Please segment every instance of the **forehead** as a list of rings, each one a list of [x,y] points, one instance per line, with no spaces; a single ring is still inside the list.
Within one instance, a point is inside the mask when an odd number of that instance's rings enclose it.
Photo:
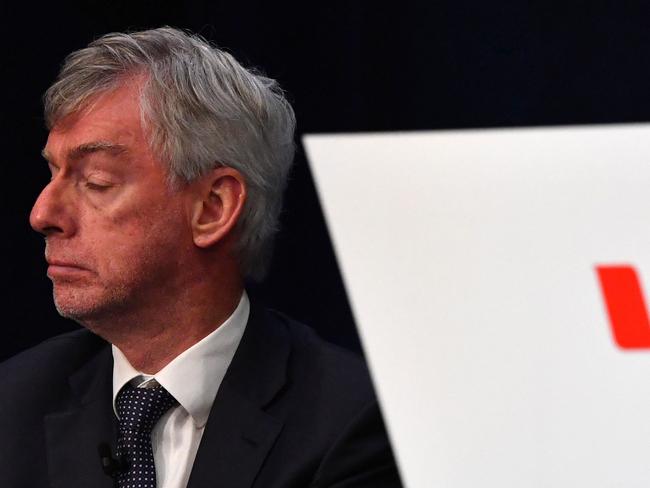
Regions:
[[[48,157],[62,157],[64,152],[69,151],[77,147],[92,144],[96,144],[99,140],[103,143],[109,143],[132,150],[145,149],[147,146],[141,120],[140,101],[140,86],[136,84],[130,84],[116,89],[98,96],[91,100],[84,108],[65,117],[56,123],[50,132],[44,152]]]

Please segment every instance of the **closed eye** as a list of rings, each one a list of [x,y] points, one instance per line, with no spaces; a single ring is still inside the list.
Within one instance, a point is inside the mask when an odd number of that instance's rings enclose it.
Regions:
[[[112,187],[111,183],[102,182],[86,181],[85,184],[86,188],[87,188],[94,191],[104,191]]]

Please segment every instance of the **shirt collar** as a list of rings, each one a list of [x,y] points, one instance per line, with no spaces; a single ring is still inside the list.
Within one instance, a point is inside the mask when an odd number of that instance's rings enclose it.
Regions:
[[[113,372],[113,408],[116,413],[115,402],[117,394],[124,385],[132,383],[136,386],[149,379],[153,378],[168,391],[191,416],[197,428],[204,427],[219,388],[241,339],[249,316],[250,304],[246,292],[244,292],[237,307],[228,319],[207,336],[180,354],[155,375],[147,375],[135,369],[117,346],[112,345],[114,363]]]

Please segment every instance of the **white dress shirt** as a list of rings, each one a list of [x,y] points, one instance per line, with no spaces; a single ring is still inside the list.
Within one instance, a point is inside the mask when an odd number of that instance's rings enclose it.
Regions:
[[[116,416],[115,401],[117,394],[124,385],[129,383],[137,387],[150,387],[157,382],[165,388],[180,403],[163,415],[152,431],[152,445],[158,488],[186,488],[193,464],[209,413],[221,383],[242,337],[249,316],[250,306],[248,298],[244,291],[236,309],[228,319],[209,335],[180,354],[155,375],[147,375],[134,369],[119,348],[113,345],[112,350],[114,360],[113,377],[113,406]]]

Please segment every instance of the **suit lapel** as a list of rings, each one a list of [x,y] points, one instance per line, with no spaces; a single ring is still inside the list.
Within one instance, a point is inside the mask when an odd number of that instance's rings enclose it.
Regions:
[[[70,403],[61,410],[48,414],[44,420],[48,458],[48,467],[52,488],[91,488],[113,487],[113,482],[102,470],[97,449],[98,443],[105,442],[115,445],[115,422],[113,418],[111,393],[112,359],[110,348],[105,347],[70,378]]]
[[[250,317],[243,337],[214,402],[191,473],[188,488],[206,488],[218,485],[230,488],[250,488],[260,468],[282,427],[282,422],[264,411],[264,407],[275,397],[286,382],[286,366],[290,348],[286,330],[279,321],[273,319],[261,309],[252,307]]]

